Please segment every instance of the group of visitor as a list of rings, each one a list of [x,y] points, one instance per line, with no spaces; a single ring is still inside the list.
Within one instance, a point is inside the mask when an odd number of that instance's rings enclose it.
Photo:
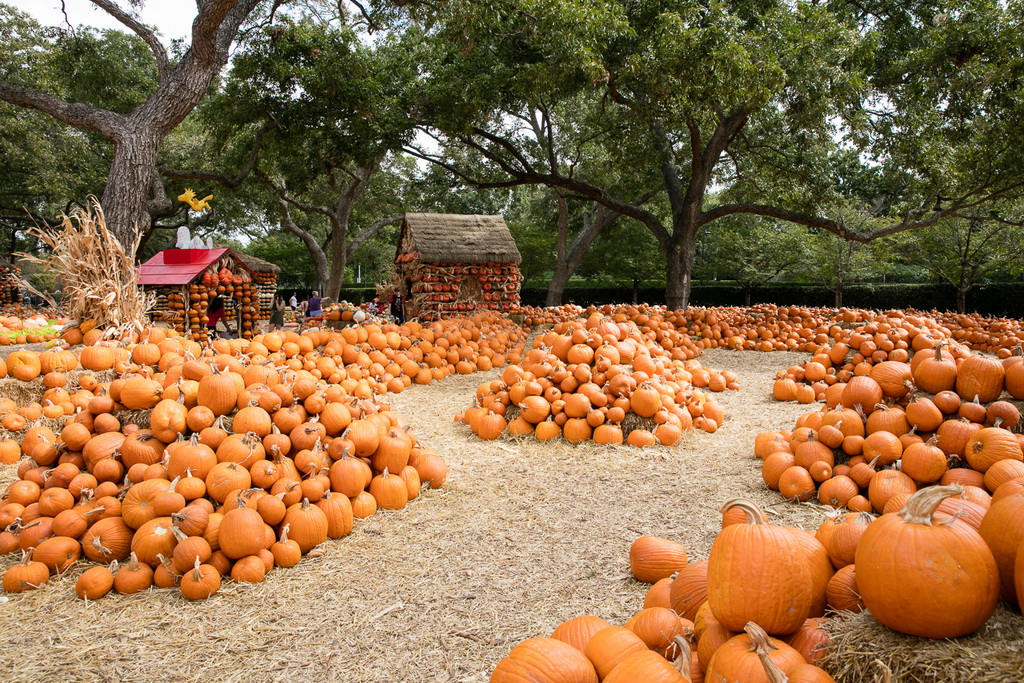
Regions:
[[[287,308],[300,312],[304,318],[308,320],[322,315],[323,298],[319,296],[318,291],[314,290],[308,300],[298,301],[297,292],[293,291],[286,305],[284,297],[280,294],[276,294],[272,303],[269,324],[271,329],[281,329],[284,325],[284,314]]]
[[[288,301],[279,293],[275,295],[271,305],[269,323],[269,330],[282,330],[285,323],[285,312],[289,309],[299,312],[307,321],[323,314],[323,300],[315,289],[307,300],[299,301],[297,293],[293,291]],[[233,330],[227,317],[227,311],[223,297],[217,296],[210,301],[207,311],[207,330],[211,339],[220,336],[227,338],[237,337],[237,328]],[[390,314],[398,324],[404,324],[404,308],[401,295],[396,293],[386,302],[382,302],[376,297],[370,307],[370,312],[380,315]],[[224,329],[218,329],[219,324]]]

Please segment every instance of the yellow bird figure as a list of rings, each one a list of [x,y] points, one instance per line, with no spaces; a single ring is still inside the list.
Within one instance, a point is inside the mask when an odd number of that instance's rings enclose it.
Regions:
[[[200,200],[197,200],[195,193],[191,188],[185,188],[185,191],[176,198],[180,201],[189,204],[193,211],[200,212],[206,209],[210,208],[209,201],[213,199],[213,195],[211,194]]]
[[[189,202],[193,210],[197,212],[200,212],[210,207],[208,202],[213,199],[213,195],[211,194],[198,201],[193,199],[193,200]]]
[[[180,195],[176,198],[180,201],[192,205],[195,199],[195,195],[194,191],[190,188],[185,188],[185,191]]]

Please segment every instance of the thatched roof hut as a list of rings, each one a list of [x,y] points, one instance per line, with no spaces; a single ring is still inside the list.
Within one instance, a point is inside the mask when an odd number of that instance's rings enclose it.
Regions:
[[[248,254],[239,252],[237,255],[254,273],[272,273],[276,275],[282,271],[280,267],[272,263]]]
[[[418,253],[418,260],[425,263],[520,264],[521,256],[502,216],[419,213],[406,213],[399,240],[398,255]]]
[[[506,312],[518,306],[521,278],[519,267],[521,256],[502,216],[410,213],[404,217],[395,260],[397,287],[407,305],[407,315],[431,319],[446,315],[458,315],[482,309]]]

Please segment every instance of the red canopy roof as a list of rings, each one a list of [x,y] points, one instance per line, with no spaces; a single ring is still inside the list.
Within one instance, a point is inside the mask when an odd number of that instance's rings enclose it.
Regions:
[[[233,251],[227,248],[215,249],[164,249],[138,268],[138,281],[140,285],[183,285],[191,282],[226,253],[230,253],[236,262],[247,270],[251,271]]]

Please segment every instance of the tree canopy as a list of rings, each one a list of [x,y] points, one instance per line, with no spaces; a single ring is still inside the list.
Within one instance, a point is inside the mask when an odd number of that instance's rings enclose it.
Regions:
[[[0,48],[0,128],[1,220],[16,230],[15,215],[51,216],[89,192],[102,192],[107,215],[122,238],[185,220],[170,190],[186,182],[218,189],[217,211],[205,216],[203,230],[238,230],[303,247],[317,286],[336,296],[351,258],[375,270],[391,257],[358,249],[391,250],[373,235],[405,210],[477,210],[506,213],[523,246],[531,278],[549,278],[549,301],[556,301],[573,271],[617,281],[662,267],[668,305],[686,307],[694,274],[725,273],[748,289],[786,272],[794,253],[855,253],[843,240],[864,243],[894,234],[953,235],[959,226],[1014,225],[1009,209],[1024,188],[1021,1],[975,0],[948,5],[931,2],[858,1],[706,0],[511,0],[375,3],[316,0],[203,0],[188,44],[169,47],[116,0],[91,0],[125,26],[125,32],[46,27],[0,4],[0,26],[11,39]],[[648,252],[626,258],[621,240]]]

